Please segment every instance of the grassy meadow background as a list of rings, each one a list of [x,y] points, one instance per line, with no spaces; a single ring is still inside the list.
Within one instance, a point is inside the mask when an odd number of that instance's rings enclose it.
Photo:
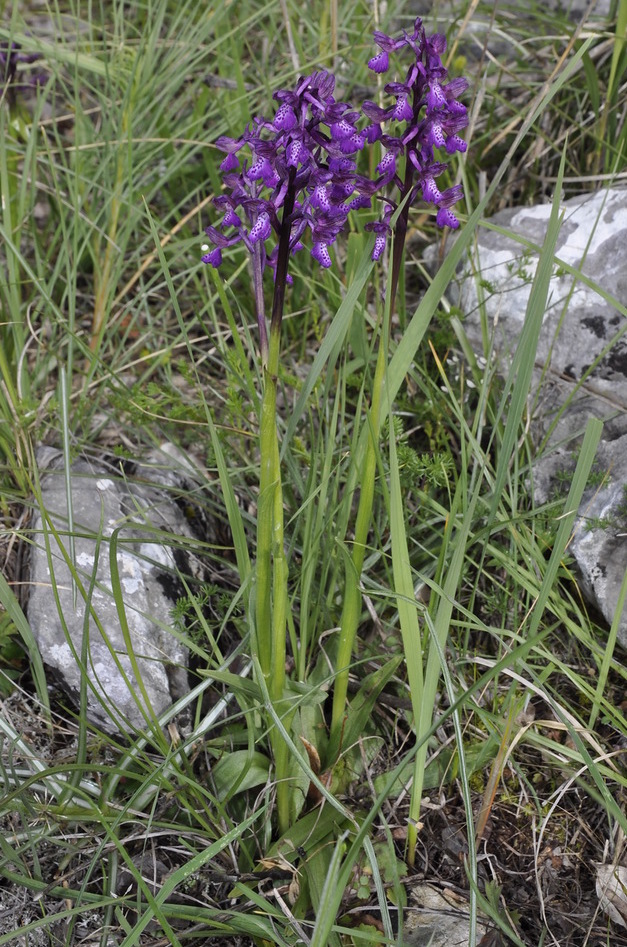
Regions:
[[[444,292],[481,219],[500,210],[623,184],[627,175],[625,105],[627,3],[591,4],[579,18],[541,3],[434,3],[424,22],[447,33],[449,73],[468,76],[469,150],[450,163],[449,183],[464,182],[459,238],[433,275],[423,254],[444,240],[427,208],[413,208],[399,299],[387,341],[380,318],[386,268],[371,266],[362,223],[339,240],[332,270],[322,271],[305,252],[294,260],[283,328],[279,412],[288,577],[288,680],[284,701],[272,701],[251,655],[250,618],[254,587],[261,376],[249,266],[242,247],[229,252],[219,274],[200,263],[204,227],[217,219],[210,199],[220,191],[218,135],[238,136],[254,115],[273,113],[272,92],[319,68],[336,72],[338,99],[357,101],[378,96],[377,77],[366,68],[375,27],[396,35],[421,11],[403,0],[276,0],[0,3],[0,38],[37,53],[48,82],[35,89],[3,89],[0,122],[0,944],[178,945],[214,943],[330,946],[408,943],[419,883],[442,884],[460,895],[467,917],[463,943],[475,944],[477,923],[490,923],[489,945],[627,945],[623,929],[600,910],[594,889],[597,863],[621,864],[625,830],[625,666],[614,635],[584,604],[569,557],[568,542],[601,430],[592,424],[565,495],[541,506],[534,502],[527,403],[536,339],[529,332],[517,354],[523,369],[503,381],[494,355],[466,360],[464,314],[448,305]],[[45,673],[27,618],[28,550],[39,539],[29,527],[40,489],[34,449],[42,443],[112,464],[121,474],[165,438],[180,446],[203,474],[186,501],[201,529],[195,551],[211,568],[211,582],[180,576],[186,590],[166,619],[191,649],[190,694],[159,724],[125,738],[98,732]],[[361,610],[341,746],[328,747],[334,637],[340,620],[379,343],[386,346],[384,418],[377,444],[374,506],[361,582]],[[288,757],[289,827],[278,824],[274,757],[278,739]],[[538,271],[528,324],[540,325],[552,268]],[[557,202],[545,243],[549,262],[559,227]]]

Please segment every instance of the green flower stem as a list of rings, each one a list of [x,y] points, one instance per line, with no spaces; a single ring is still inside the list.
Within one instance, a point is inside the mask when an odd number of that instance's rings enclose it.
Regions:
[[[283,548],[283,504],[276,416],[277,379],[279,367],[282,316],[284,305],[291,227],[290,216],[293,210],[295,198],[294,188],[290,186],[286,195],[279,244],[269,341],[266,337],[260,258],[255,252],[253,259],[258,318],[260,325],[263,378],[263,390],[260,421],[260,484],[257,525],[256,600],[256,641],[259,660],[271,697],[275,698],[281,673],[281,696],[285,677],[285,623],[287,595],[287,570]],[[276,670],[275,647],[282,656],[282,672]],[[272,600],[273,590],[275,611],[273,617]],[[290,180],[292,186],[294,176],[292,172]],[[278,589],[282,580],[284,589]],[[273,563],[278,567],[273,573]]]
[[[293,713],[286,714],[284,707],[286,652],[286,622],[288,570],[283,541],[283,515],[281,483],[279,479],[275,493],[275,538],[274,556],[272,632],[273,638],[272,673],[270,682],[272,703],[289,733]],[[278,728],[272,727],[271,736],[277,785],[277,810],[279,831],[282,836],[291,826],[290,812],[289,753],[288,746]],[[277,509],[280,505],[280,517]]]
[[[260,348],[263,376],[263,389],[260,419],[260,482],[257,523],[255,642],[256,653],[275,713],[281,714],[285,688],[286,635],[288,568],[284,548],[284,514],[276,410],[281,333],[289,255],[289,246],[295,197],[294,185],[295,169],[292,169],[284,204],[280,231],[269,340],[266,331],[260,249],[256,245],[253,252],[253,275],[260,335]],[[290,822],[288,773],[289,761],[288,748],[278,729],[270,723],[270,739],[274,756],[277,787],[277,806],[279,830],[282,835],[289,827]],[[285,726],[289,731],[289,719],[284,719]]]
[[[367,541],[372,519],[378,444],[381,424],[381,406],[387,362],[389,327],[391,314],[394,310],[405,246],[409,208],[409,196],[413,181],[413,169],[408,163],[401,195],[400,208],[395,217],[390,279],[386,296],[386,304],[373,383],[373,391],[369,422],[369,436],[363,466],[360,472],[360,494],[352,555],[347,562],[345,573],[345,589],[335,666],[336,674],[334,689],[328,758],[331,763],[337,758],[341,749],[350,664],[361,613],[361,597],[360,582]]]
[[[265,426],[263,433],[267,440],[262,446],[262,470],[267,478],[264,488],[268,495],[268,502],[264,509],[271,520],[265,530],[270,539],[270,566],[272,573],[271,634],[271,662],[269,680],[270,695],[274,703],[282,700],[285,684],[287,592],[288,570],[284,547],[284,512],[279,450],[275,415]],[[268,404],[268,410],[276,411],[276,395],[279,346],[279,332],[270,332],[269,361],[265,379],[264,404]],[[268,463],[264,462],[264,453],[268,454]]]
[[[339,754],[341,747],[350,664],[361,613],[361,598],[360,581],[373,511],[378,442],[381,423],[381,404],[387,357],[387,331],[384,325],[381,335],[373,384],[373,395],[368,421],[370,430],[363,466],[359,476],[360,492],[352,554],[346,565],[344,599],[340,625],[338,646],[335,663],[336,668],[329,747],[329,760],[333,761]]]
[[[256,622],[258,656],[274,708],[280,714],[285,689],[286,623],[288,567],[284,549],[284,525],[283,500],[276,418],[277,377],[281,331],[271,329],[269,342],[268,363],[264,373],[264,387],[261,412],[260,439],[261,462],[257,541],[257,599]],[[277,784],[277,804],[279,831],[283,834],[289,827],[289,791],[288,774],[289,758],[288,749],[280,733],[273,727],[271,734]]]
[[[269,688],[272,664],[272,557],[274,526],[274,494],[279,475],[278,466],[278,449],[276,427],[276,377],[268,368],[264,370],[264,384],[261,409],[260,430],[260,482],[257,523],[256,576],[256,644],[260,665]]]

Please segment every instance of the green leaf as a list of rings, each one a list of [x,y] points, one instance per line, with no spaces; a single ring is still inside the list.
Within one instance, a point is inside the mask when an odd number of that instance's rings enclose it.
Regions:
[[[250,753],[246,750],[239,750],[226,754],[212,766],[212,774],[216,789],[217,796],[220,801],[225,801],[236,794],[267,783],[269,777],[270,765],[269,759],[263,754],[259,752]]]
[[[414,580],[410,564],[399,470],[394,423],[389,424],[390,472],[390,525],[394,587],[406,663],[409,688],[415,722],[419,720],[423,693],[423,661],[421,633],[418,616],[418,606],[415,599]],[[414,761],[415,769],[409,808],[408,835],[409,864],[413,864],[421,802],[421,774],[416,768],[422,764],[418,753]]]
[[[600,106],[600,93],[597,69],[588,53],[582,57],[582,64],[585,72],[587,83],[587,89],[594,114],[599,114]]]
[[[348,707],[342,742],[343,749],[349,748],[356,744],[361,736],[370,731],[370,721],[374,706],[381,692],[394,674],[403,660],[401,656],[395,656],[387,661],[383,666],[364,678],[357,693],[351,700]]]
[[[322,878],[324,870],[324,879],[322,889],[318,898],[312,890],[312,899],[316,908],[316,921],[311,941],[309,947],[339,947],[340,941],[338,935],[332,931],[344,894],[343,888],[339,882],[340,870],[346,850],[345,839],[348,833],[344,833],[338,840],[329,858],[330,845],[322,849],[312,861],[318,866],[315,876],[316,885]],[[313,875],[313,870],[310,866],[310,879]],[[323,861],[328,863],[323,866]]]

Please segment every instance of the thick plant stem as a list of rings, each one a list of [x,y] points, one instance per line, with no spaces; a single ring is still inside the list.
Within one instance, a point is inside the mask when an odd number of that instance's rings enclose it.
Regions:
[[[280,352],[281,326],[284,304],[291,226],[290,216],[294,206],[294,192],[291,186],[286,196],[282,226],[280,235],[269,341],[266,335],[260,256],[255,252],[253,260],[258,319],[260,323],[263,376],[263,390],[260,421],[260,484],[257,525],[256,604],[256,643],[259,660],[271,695],[275,699],[271,682],[271,670],[273,666],[273,648],[279,636],[278,631],[273,624],[272,594],[274,586],[275,602],[279,578],[273,571],[274,556],[283,557],[283,510],[279,452],[276,422],[276,399]],[[285,647],[285,605],[283,605],[282,655],[284,667]],[[287,577],[285,573],[284,590],[279,597],[279,601],[287,597]]]
[[[369,434],[365,457],[359,479],[361,485],[352,555],[346,564],[344,598],[335,665],[336,669],[329,748],[329,760],[333,761],[340,754],[350,665],[361,612],[361,599],[360,582],[369,531],[371,524],[374,499],[378,444],[381,421],[381,403],[386,364],[386,354],[387,348],[384,328],[381,335],[373,384],[373,395],[369,418]]]
[[[260,449],[261,461],[257,532],[257,556],[256,629],[259,660],[273,700],[277,692],[277,659],[283,668],[281,692],[284,684],[286,599],[287,595],[287,574],[283,545],[283,503],[278,439],[276,425],[277,378],[280,340],[279,332],[270,332],[268,364],[264,371],[264,385],[261,410],[260,437]]]
[[[260,439],[261,467],[257,541],[257,598],[256,623],[258,656],[275,710],[281,714],[285,685],[287,586],[288,571],[284,548],[283,500],[278,439],[276,425],[276,398],[280,332],[270,331],[268,365],[264,374],[264,389],[262,402]],[[289,758],[286,746],[279,732],[274,729],[271,733],[277,784],[277,803],[279,830],[283,833],[289,826],[289,785],[287,781]]]
[[[274,294],[266,363],[262,353],[264,371],[260,429],[260,452],[261,462],[257,536],[256,644],[259,660],[276,713],[281,713],[285,689],[286,631],[288,570],[284,547],[284,526],[283,499],[276,415],[277,381],[279,366],[281,327],[284,303],[294,193],[291,187],[286,197],[279,246]],[[281,835],[290,825],[288,769],[289,763],[288,749],[280,733],[273,728],[270,735],[275,763],[278,822]]]
[[[288,731],[292,714],[286,717],[284,697],[286,674],[286,622],[288,570],[283,541],[283,501],[280,479],[275,490],[275,533],[273,547],[273,603],[272,626],[273,648],[271,682],[271,698],[276,711],[280,714]],[[278,729],[273,729],[271,735],[277,784],[277,807],[279,831],[282,835],[290,827],[290,785],[288,780],[289,754],[287,745]]]
[[[261,667],[269,687],[272,663],[272,555],[274,528],[274,494],[277,483],[278,449],[276,430],[276,377],[267,368],[264,372],[264,384],[261,409],[260,430],[260,482],[257,523],[256,574],[256,608],[255,613],[256,647]]]

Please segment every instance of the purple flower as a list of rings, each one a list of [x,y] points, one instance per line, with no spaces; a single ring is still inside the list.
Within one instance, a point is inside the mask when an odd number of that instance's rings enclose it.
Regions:
[[[302,250],[310,233],[312,257],[325,269],[331,265],[330,248],[346,225],[350,211],[371,206],[372,196],[379,191],[385,207],[381,219],[365,228],[375,235],[373,260],[382,257],[394,216],[397,235],[392,276],[393,296],[396,290],[410,205],[419,197],[436,208],[436,225],[455,228],[460,225],[451,208],[463,196],[460,185],[442,190],[436,181],[449,167],[435,157],[438,150],[450,155],[467,150],[459,133],[467,124],[467,110],[460,97],[469,85],[463,77],[450,80],[441,59],[447,47],[443,34],[426,35],[420,18],[416,18],[412,32],[393,37],[379,31],[373,34],[380,51],[367,62],[370,69],[379,75],[388,72],[391,56],[409,51],[410,61],[403,81],[388,82],[383,89],[392,99],[386,107],[365,100],[360,113],[334,97],[335,77],[325,70],[299,78],[294,88],[274,92],[277,108],[272,120],[256,116],[239,138],[220,137],[215,145],[226,154],[221,166],[225,191],[213,200],[223,213],[220,224],[205,229],[210,242],[204,249],[203,262],[218,268],[222,262],[223,250],[242,242],[251,255],[259,320],[262,328],[263,291],[259,288],[265,266],[274,273],[276,306],[282,308],[282,287],[291,280],[288,270],[290,256]],[[366,146],[380,140],[383,150],[374,181],[357,172],[356,157]],[[400,189],[397,201],[388,196],[391,185]]]
[[[345,226],[350,210],[370,205],[370,198],[377,185],[358,173],[353,156],[380,135],[379,128],[358,129],[361,113],[334,99],[335,77],[323,71],[299,78],[294,90],[279,90],[273,95],[278,107],[273,119],[255,118],[240,138],[220,137],[215,145],[227,154],[220,166],[226,191],[213,202],[225,212],[219,227],[208,227],[206,233],[215,249],[203,255],[203,262],[216,267],[222,263],[221,249],[242,242],[250,252],[261,253],[261,265],[277,271],[277,248],[267,250],[265,244],[274,235],[279,239],[284,227],[289,230],[289,252],[294,254],[304,247],[302,239],[308,229],[312,237],[312,255],[324,268],[331,264],[329,249]]]
[[[369,68],[378,73],[388,72],[391,54],[410,49],[411,60],[403,82],[390,82],[383,89],[394,99],[387,108],[370,101],[363,102],[363,113],[378,128],[390,122],[389,132],[379,134],[385,150],[377,169],[378,185],[396,184],[399,188],[401,201],[407,199],[402,213],[406,215],[410,206],[419,195],[437,208],[436,223],[440,226],[459,227],[459,222],[449,207],[462,197],[462,188],[458,186],[442,192],[435,181],[449,166],[435,159],[435,150],[444,149],[449,154],[466,151],[466,143],[458,134],[467,124],[467,110],[459,98],[469,85],[463,77],[450,80],[441,58],[446,49],[446,40],[442,33],[427,37],[421,19],[416,18],[412,34],[404,31],[400,37],[394,38],[377,30],[373,36],[380,49],[380,53],[368,61]],[[373,258],[378,259],[383,251],[381,242],[390,231],[389,222],[391,215],[387,203],[381,224],[368,226],[376,235]],[[398,160],[401,155],[405,156],[405,177],[402,181],[397,172]],[[399,123],[405,124],[397,130]]]
[[[387,237],[391,230],[390,220],[394,210],[393,204],[386,202],[382,218],[378,221],[367,223],[365,229],[375,234],[375,243],[372,255],[373,261],[378,261],[382,255],[386,245]]]
[[[379,74],[387,71],[389,67],[389,57],[386,50],[382,50],[379,54],[371,58],[368,62],[368,68]]]
[[[212,265],[217,268],[222,262],[221,248],[217,247],[213,250],[205,253],[201,259],[203,263]],[[204,245],[202,250],[209,250],[208,246]]]
[[[311,253],[312,255],[322,267],[326,268],[330,267],[332,263],[327,244],[319,241],[314,244]]]
[[[265,241],[270,235],[272,230],[270,218],[269,214],[264,211],[257,218],[249,232],[249,239],[252,245],[260,241]]]

